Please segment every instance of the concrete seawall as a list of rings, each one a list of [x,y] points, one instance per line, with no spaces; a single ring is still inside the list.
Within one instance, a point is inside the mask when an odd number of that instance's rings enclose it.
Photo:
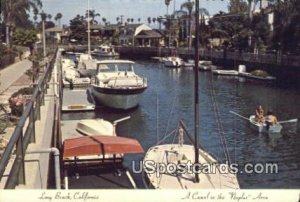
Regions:
[[[242,52],[221,51],[213,50],[208,50],[200,49],[199,53],[201,57],[208,59],[219,61],[232,61],[248,63],[253,63],[260,64],[281,66],[300,67],[300,57],[298,56],[283,55],[275,54],[257,54]],[[116,47],[116,50],[122,55],[133,55],[139,57],[165,56],[170,55],[174,49],[170,48],[154,47]],[[177,54],[184,58],[192,58],[194,54],[194,49],[182,48],[177,48],[176,50]]]

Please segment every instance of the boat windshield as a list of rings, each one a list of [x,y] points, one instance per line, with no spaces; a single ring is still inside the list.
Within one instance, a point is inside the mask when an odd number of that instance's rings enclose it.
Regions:
[[[97,70],[97,72],[103,72],[120,71],[127,71],[125,72],[133,71],[133,65],[129,63],[107,63],[105,64],[99,64]]]

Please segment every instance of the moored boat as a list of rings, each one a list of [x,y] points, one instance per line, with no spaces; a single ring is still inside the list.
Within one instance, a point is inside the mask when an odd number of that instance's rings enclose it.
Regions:
[[[212,70],[212,73],[218,75],[233,76],[238,76],[239,72],[235,70]]]
[[[88,135],[100,135],[111,136],[115,136],[113,124],[110,123],[110,122],[103,119],[84,119],[86,120],[82,120],[77,123],[76,130],[83,134]]]
[[[168,57],[163,60],[165,61],[163,61],[165,66],[171,68],[178,68],[182,66],[183,64],[182,59],[178,57],[174,56],[170,56],[172,57]]]
[[[64,177],[64,185],[65,189],[132,189],[137,187],[129,171],[123,164],[123,155],[128,154],[135,154],[144,152],[143,148],[137,140],[129,138],[112,136],[83,136],[85,137],[80,137],[65,139],[63,143],[63,153],[62,157],[63,161]]]
[[[236,174],[230,169],[229,165],[225,164],[221,164],[210,154],[202,148],[198,148],[199,163],[195,162],[195,148],[193,145],[183,144],[183,134],[186,129],[184,129],[184,125],[180,122],[176,130],[176,134],[179,140],[178,144],[160,144],[149,148],[143,160],[144,178],[143,178],[145,186],[149,188],[160,189],[239,189],[239,185]],[[195,166],[197,166],[201,164],[198,176],[200,179],[198,182],[196,181]],[[169,167],[175,167],[176,169],[162,171],[160,166]],[[222,172],[220,168],[220,167],[222,167]]]
[[[115,52],[114,48],[110,46],[106,45],[100,45],[100,46],[92,51],[91,50],[91,54],[95,56],[106,57],[118,57],[119,55],[119,53]]]
[[[251,73],[245,72],[239,72],[239,76],[241,76],[247,78],[259,80],[269,81],[273,81],[276,80],[276,77],[271,76],[267,75],[269,76],[264,76],[256,75]]]
[[[134,71],[134,62],[126,60],[104,60],[97,63],[96,77],[94,79],[91,85],[92,93],[94,96],[96,101],[103,104],[108,107],[119,109],[129,109],[137,106],[139,102],[141,95],[147,88],[147,79],[139,77]]]

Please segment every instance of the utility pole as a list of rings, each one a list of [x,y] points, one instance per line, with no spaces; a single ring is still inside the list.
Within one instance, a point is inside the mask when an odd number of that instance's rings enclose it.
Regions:
[[[91,53],[91,49],[90,45],[91,47],[90,40],[90,12],[89,14],[90,10],[90,1],[88,0],[88,11],[87,9],[88,15],[88,31],[87,29],[88,35],[88,55],[92,54]]]
[[[46,43],[45,28],[45,19],[42,19],[42,23],[43,37],[43,54],[44,58],[45,58],[47,54],[46,51]]]

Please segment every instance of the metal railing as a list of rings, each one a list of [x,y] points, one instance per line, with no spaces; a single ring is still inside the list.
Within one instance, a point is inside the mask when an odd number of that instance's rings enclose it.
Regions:
[[[25,174],[25,165],[24,161],[25,153],[29,143],[33,143],[36,141],[35,134],[35,121],[41,119],[40,112],[40,107],[45,104],[45,95],[47,92],[47,84],[50,80],[54,61],[56,53],[51,61],[46,65],[46,69],[35,88],[33,94],[22,115],[5,149],[0,162],[0,183],[4,177],[4,173],[7,166],[15,148],[15,158],[13,159],[12,166],[8,175],[5,185],[5,189],[13,189],[17,185],[26,183]]]

